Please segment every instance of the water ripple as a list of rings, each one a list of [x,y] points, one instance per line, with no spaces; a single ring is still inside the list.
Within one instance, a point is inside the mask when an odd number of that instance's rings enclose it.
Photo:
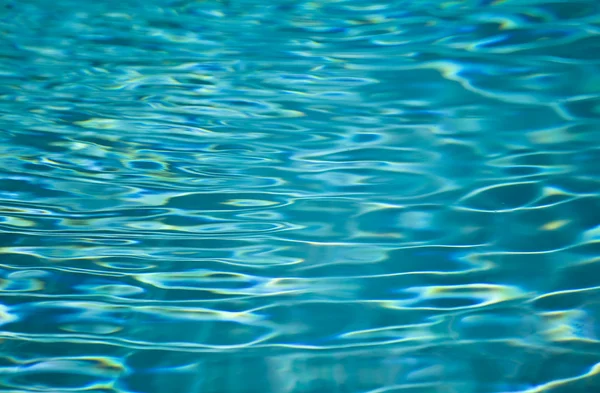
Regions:
[[[5,355],[0,361],[0,390],[8,392],[274,392],[432,392],[489,393],[591,392],[600,390],[600,253],[600,131],[600,4],[593,0],[355,1],[158,0],[82,3],[72,0],[14,2],[0,1],[0,177],[0,340]]]

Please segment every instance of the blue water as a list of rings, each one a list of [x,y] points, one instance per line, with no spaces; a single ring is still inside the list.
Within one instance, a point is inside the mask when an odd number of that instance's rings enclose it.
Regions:
[[[600,387],[600,4],[595,0],[414,1],[404,0],[270,0],[103,0],[0,0],[0,392],[201,393],[599,393]]]

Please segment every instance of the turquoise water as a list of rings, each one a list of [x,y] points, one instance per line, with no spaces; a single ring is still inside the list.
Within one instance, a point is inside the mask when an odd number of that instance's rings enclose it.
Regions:
[[[591,393],[600,391],[600,6],[595,0],[416,1],[300,0],[146,1],[0,0],[0,392],[191,393]]]

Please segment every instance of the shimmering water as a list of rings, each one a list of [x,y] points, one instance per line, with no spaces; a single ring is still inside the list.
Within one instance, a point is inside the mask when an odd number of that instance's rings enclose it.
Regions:
[[[4,392],[193,393],[499,393],[600,392],[600,4],[596,0],[418,1],[407,0],[223,1],[113,0],[0,0],[0,347],[0,390]]]

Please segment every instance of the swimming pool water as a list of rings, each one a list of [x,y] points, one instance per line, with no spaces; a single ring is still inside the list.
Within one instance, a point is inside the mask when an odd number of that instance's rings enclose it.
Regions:
[[[0,392],[201,393],[592,393],[600,390],[600,6],[596,0],[466,0],[462,1],[354,0],[193,0],[16,1],[0,0]]]

